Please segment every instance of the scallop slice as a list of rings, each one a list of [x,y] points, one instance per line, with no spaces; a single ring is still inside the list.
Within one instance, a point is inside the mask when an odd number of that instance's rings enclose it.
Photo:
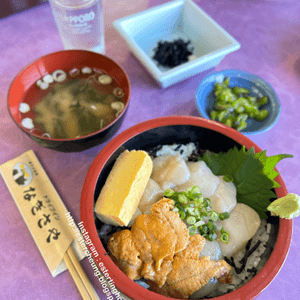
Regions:
[[[230,213],[235,207],[237,203],[236,194],[237,196],[237,191],[235,185],[231,182],[226,182],[223,178],[223,176],[218,176],[220,180],[219,184],[214,194],[210,197],[212,210],[213,210],[219,213],[227,212]]]
[[[175,186],[183,184],[188,180],[190,176],[190,172],[183,158],[179,155],[163,155],[153,159],[153,169],[151,177],[154,180],[162,187],[163,183],[165,182],[171,183]]]
[[[212,279],[198,290],[192,294],[189,298],[190,299],[201,299],[214,291],[222,284],[215,278],[212,278]]]
[[[143,212],[149,207],[151,208],[153,204],[157,202],[159,200],[164,196],[164,192],[163,191],[160,187],[154,180],[150,178],[147,184],[143,194],[140,200],[138,208],[139,208],[141,212]]]
[[[222,252],[219,244],[216,240],[212,241],[209,241],[207,239],[203,247],[199,254],[199,257],[202,257],[209,256],[211,261],[217,261],[223,258]]]
[[[247,205],[242,203],[238,203],[234,209],[230,214],[230,218],[226,220],[222,221],[222,225],[229,234],[229,240],[228,245],[220,241],[218,242],[220,246],[222,252],[225,257],[230,257],[244,248],[248,241],[253,237],[260,225],[260,218],[257,212]],[[219,238],[220,236],[220,232],[217,232]]]
[[[142,213],[144,214],[151,215],[152,212],[151,211],[152,206],[150,206]]]
[[[209,197],[213,195],[217,189],[218,185],[219,185],[220,179],[212,173],[213,172],[209,169],[204,161],[200,161],[196,162],[192,162],[188,164],[188,167],[190,171],[190,178],[183,184],[179,185],[174,189],[177,191],[186,191],[188,187],[198,186],[203,197]]]
[[[163,181],[165,182],[160,183],[160,186],[163,191],[166,191],[168,189],[175,189],[176,187],[176,186],[173,182],[167,181]]]
[[[202,250],[200,251],[199,255],[200,259],[202,257],[209,256],[211,261],[218,261],[222,259],[223,259],[223,257],[219,243],[215,240],[211,242],[207,240],[206,241]],[[216,278],[212,278],[210,281],[190,296],[190,299],[200,299],[204,297],[214,291],[220,284]]]
[[[127,226],[131,227],[133,224],[136,218],[137,217],[142,214],[142,213],[138,207],[132,217]]]

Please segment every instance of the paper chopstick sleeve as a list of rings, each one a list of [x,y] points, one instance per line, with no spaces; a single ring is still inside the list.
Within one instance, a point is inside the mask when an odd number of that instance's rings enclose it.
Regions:
[[[0,172],[29,230],[53,277],[67,269],[63,259],[64,255],[71,244],[79,261],[86,256],[77,241],[79,230],[74,222],[70,225],[70,218],[67,219],[68,212],[65,206],[33,151],[29,150],[18,157],[5,163],[0,166]]]

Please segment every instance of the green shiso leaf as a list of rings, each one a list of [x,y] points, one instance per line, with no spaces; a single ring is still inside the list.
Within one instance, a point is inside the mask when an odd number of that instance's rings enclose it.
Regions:
[[[227,178],[231,178],[237,189],[237,202],[246,204],[255,210],[260,216],[263,219],[267,217],[266,212],[272,198],[276,198],[275,194],[271,189],[275,187],[280,187],[280,185],[274,180],[278,174],[274,169],[277,163],[284,158],[291,158],[294,156],[287,154],[282,154],[269,157],[266,156],[266,150],[256,154],[253,147],[248,150],[243,146],[240,150],[236,147],[230,149],[227,153],[209,154],[205,154],[201,160],[203,160],[215,175],[223,175]]]
[[[275,167],[277,163],[281,160],[285,158],[293,158],[293,155],[287,154],[280,154],[269,157],[266,156],[266,150],[262,151],[262,152],[255,154],[255,157],[259,159],[260,162],[264,165],[263,172],[266,175],[273,181],[273,187],[280,187],[280,185],[274,180],[277,176],[279,173],[274,170]]]

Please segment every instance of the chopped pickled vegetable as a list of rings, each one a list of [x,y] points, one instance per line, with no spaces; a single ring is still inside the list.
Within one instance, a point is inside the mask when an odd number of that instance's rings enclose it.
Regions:
[[[249,96],[249,91],[245,88],[236,86],[232,88],[229,87],[230,81],[228,76],[223,82],[215,84],[214,91],[216,98],[214,106],[214,109],[210,111],[210,118],[220,122],[239,131],[241,131],[248,126],[247,122],[248,118],[253,118],[259,121],[264,121],[268,117],[269,113],[267,109],[260,110],[260,107],[268,103],[268,97],[265,96],[258,99],[255,97]]]

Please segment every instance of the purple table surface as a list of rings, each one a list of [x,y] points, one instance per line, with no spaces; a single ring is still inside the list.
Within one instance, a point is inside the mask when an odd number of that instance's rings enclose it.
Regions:
[[[155,117],[170,115],[186,115],[199,116],[194,100],[196,89],[203,76],[214,71],[237,68],[260,76],[272,85],[279,97],[282,108],[281,116],[277,124],[270,130],[264,133],[250,137],[260,148],[268,150],[268,155],[283,153],[294,154],[294,159],[286,159],[278,164],[278,168],[286,184],[288,192],[300,194],[299,181],[300,159],[299,153],[300,143],[299,103],[300,87],[300,3],[296,0],[200,0],[194,1],[241,43],[241,49],[225,57],[215,69],[196,76],[166,89],[159,88],[141,65],[130,52],[125,42],[111,25],[114,20],[159,4],[167,2],[162,0],[103,0],[105,24],[106,54],[126,69],[132,84],[131,103],[128,113],[119,133],[136,124]],[[11,119],[7,111],[6,98],[10,83],[21,68],[41,56],[63,49],[49,4],[43,5],[0,20],[0,110],[1,116],[0,145],[0,165],[30,149],[34,150],[68,209],[77,223],[80,222],[79,211],[81,191],[86,174],[91,164],[104,145],[79,153],[61,153],[41,147],[21,132]],[[69,273],[65,272],[53,278],[42,258],[2,178],[0,178],[1,209],[0,228],[0,248],[2,255],[0,267],[0,300],[23,299],[82,299]],[[260,300],[283,299],[297,300],[300,294],[299,276],[300,264],[300,218],[294,220],[292,244],[284,265],[272,283],[256,298]],[[106,299],[101,286],[94,275],[89,263],[86,259],[81,263],[99,295],[100,299]]]

